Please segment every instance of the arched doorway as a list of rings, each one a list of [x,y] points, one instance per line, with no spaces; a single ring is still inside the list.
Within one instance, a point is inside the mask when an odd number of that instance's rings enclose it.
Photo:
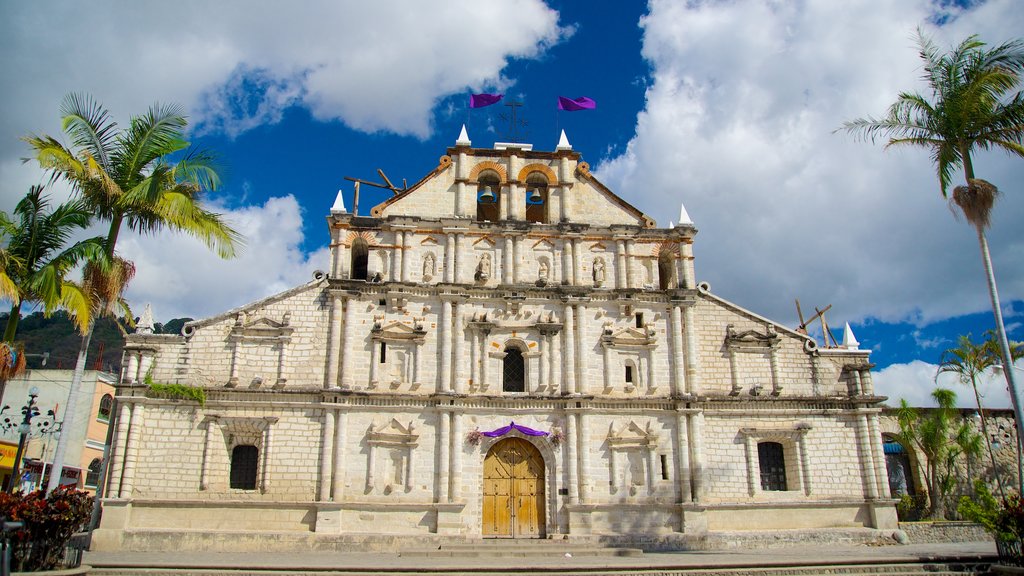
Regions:
[[[483,491],[482,536],[492,538],[545,538],[545,523],[544,462],[539,450],[527,441],[517,438],[508,438],[497,443],[488,451],[484,463],[484,486]]]

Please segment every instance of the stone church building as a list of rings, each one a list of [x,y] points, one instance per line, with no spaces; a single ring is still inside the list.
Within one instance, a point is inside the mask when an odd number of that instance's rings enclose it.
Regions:
[[[888,486],[869,353],[854,345],[823,349],[814,340],[715,295],[707,284],[696,282],[692,247],[698,231],[682,209],[679,223],[665,229],[597,180],[564,137],[553,152],[514,142],[475,149],[464,131],[423,179],[362,215],[348,212],[339,197],[329,215],[331,263],[307,284],[211,318],[190,322],[180,335],[132,334],[127,341],[102,524],[92,540],[98,549],[207,547],[244,550],[261,532],[291,542],[390,535],[426,538],[657,538],[679,546],[721,531],[895,528],[896,517]],[[152,382],[203,388],[205,402],[151,389]]]

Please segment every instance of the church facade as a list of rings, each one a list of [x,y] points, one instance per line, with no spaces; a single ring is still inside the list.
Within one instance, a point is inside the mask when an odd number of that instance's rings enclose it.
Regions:
[[[362,215],[347,212],[339,197],[329,217],[332,265],[307,284],[217,316],[189,323],[180,335],[135,334],[128,336],[101,527],[92,540],[98,549],[154,547],[153,533],[171,548],[198,544],[189,534],[285,533],[300,539],[381,535],[461,538],[656,537],[680,542],[721,531],[896,527],[895,503],[890,499],[868,352],[853,346],[819,348],[814,340],[714,295],[707,284],[696,283],[692,248],[697,232],[683,210],[679,224],[664,229],[599,182],[564,137],[555,151],[542,152],[522,143],[475,149],[464,133],[422,180]],[[205,399],[183,398],[182,386],[201,388]],[[224,536],[221,547],[245,548],[244,540]]]

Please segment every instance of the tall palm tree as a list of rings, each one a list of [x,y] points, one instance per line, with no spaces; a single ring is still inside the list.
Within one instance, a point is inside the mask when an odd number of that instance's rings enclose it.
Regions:
[[[1000,149],[1012,155],[1024,158],[1024,94],[1017,90],[1024,70],[1024,41],[1014,40],[989,49],[977,36],[971,36],[947,53],[942,53],[919,28],[917,41],[924,68],[924,78],[931,91],[931,97],[916,93],[902,92],[890,107],[886,116],[881,118],[866,117],[844,123],[841,129],[871,140],[883,135],[889,138],[886,147],[910,145],[929,149],[936,168],[942,196],[946,197],[954,172],[962,169],[966,186],[957,186],[951,204],[959,209],[976,229],[987,279],[1000,350],[1005,365],[1013,366],[985,232],[998,191],[996,187],[976,177],[971,155],[977,150]],[[1018,430],[1024,430],[1024,398],[1016,383],[1012,369],[1004,372],[1011,394]],[[1024,476],[1017,487],[1024,493]]]
[[[50,201],[43,193],[43,186],[31,186],[27,195],[15,206],[12,216],[0,211],[0,233],[7,238],[4,272],[15,288],[11,309],[3,337],[4,342],[13,342],[19,321],[22,304],[26,302],[39,302],[46,314],[69,302],[69,291],[77,288],[65,277],[80,262],[99,258],[103,252],[103,237],[91,238],[67,245],[72,235],[77,231],[83,230],[90,224],[92,213],[82,200],[71,201],[50,210]],[[69,312],[81,329],[89,322],[89,307],[72,307]]]
[[[75,148],[71,150],[50,136],[30,136],[25,138],[39,163],[55,177],[68,180],[98,218],[111,224],[104,244],[108,261],[116,262],[116,243],[123,227],[142,234],[168,229],[198,238],[224,258],[233,257],[242,237],[217,214],[204,208],[202,194],[219,186],[219,177],[211,154],[190,149],[184,135],[187,122],[181,107],[174,105],[154,105],[144,115],[132,117],[128,128],[120,129],[105,108],[86,95],[70,94],[64,100],[61,107],[63,129]],[[106,279],[100,270],[84,277],[92,296],[99,299],[98,309],[112,309],[129,278],[123,265],[112,267]],[[92,327],[84,333],[66,408],[64,426],[70,429],[81,386]],[[47,488],[48,493],[58,485],[66,446],[65,436],[61,435],[55,452],[53,470]],[[171,160],[172,155],[180,155],[176,162]]]

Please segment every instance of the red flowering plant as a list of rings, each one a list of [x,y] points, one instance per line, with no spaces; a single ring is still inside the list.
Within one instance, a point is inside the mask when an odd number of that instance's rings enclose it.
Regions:
[[[0,492],[0,516],[8,521],[23,522],[23,528],[10,533],[12,556],[11,566],[16,571],[33,571],[53,569],[61,562],[67,543],[90,517],[93,499],[88,493],[67,487],[59,487],[47,497],[43,491],[9,494]]]

